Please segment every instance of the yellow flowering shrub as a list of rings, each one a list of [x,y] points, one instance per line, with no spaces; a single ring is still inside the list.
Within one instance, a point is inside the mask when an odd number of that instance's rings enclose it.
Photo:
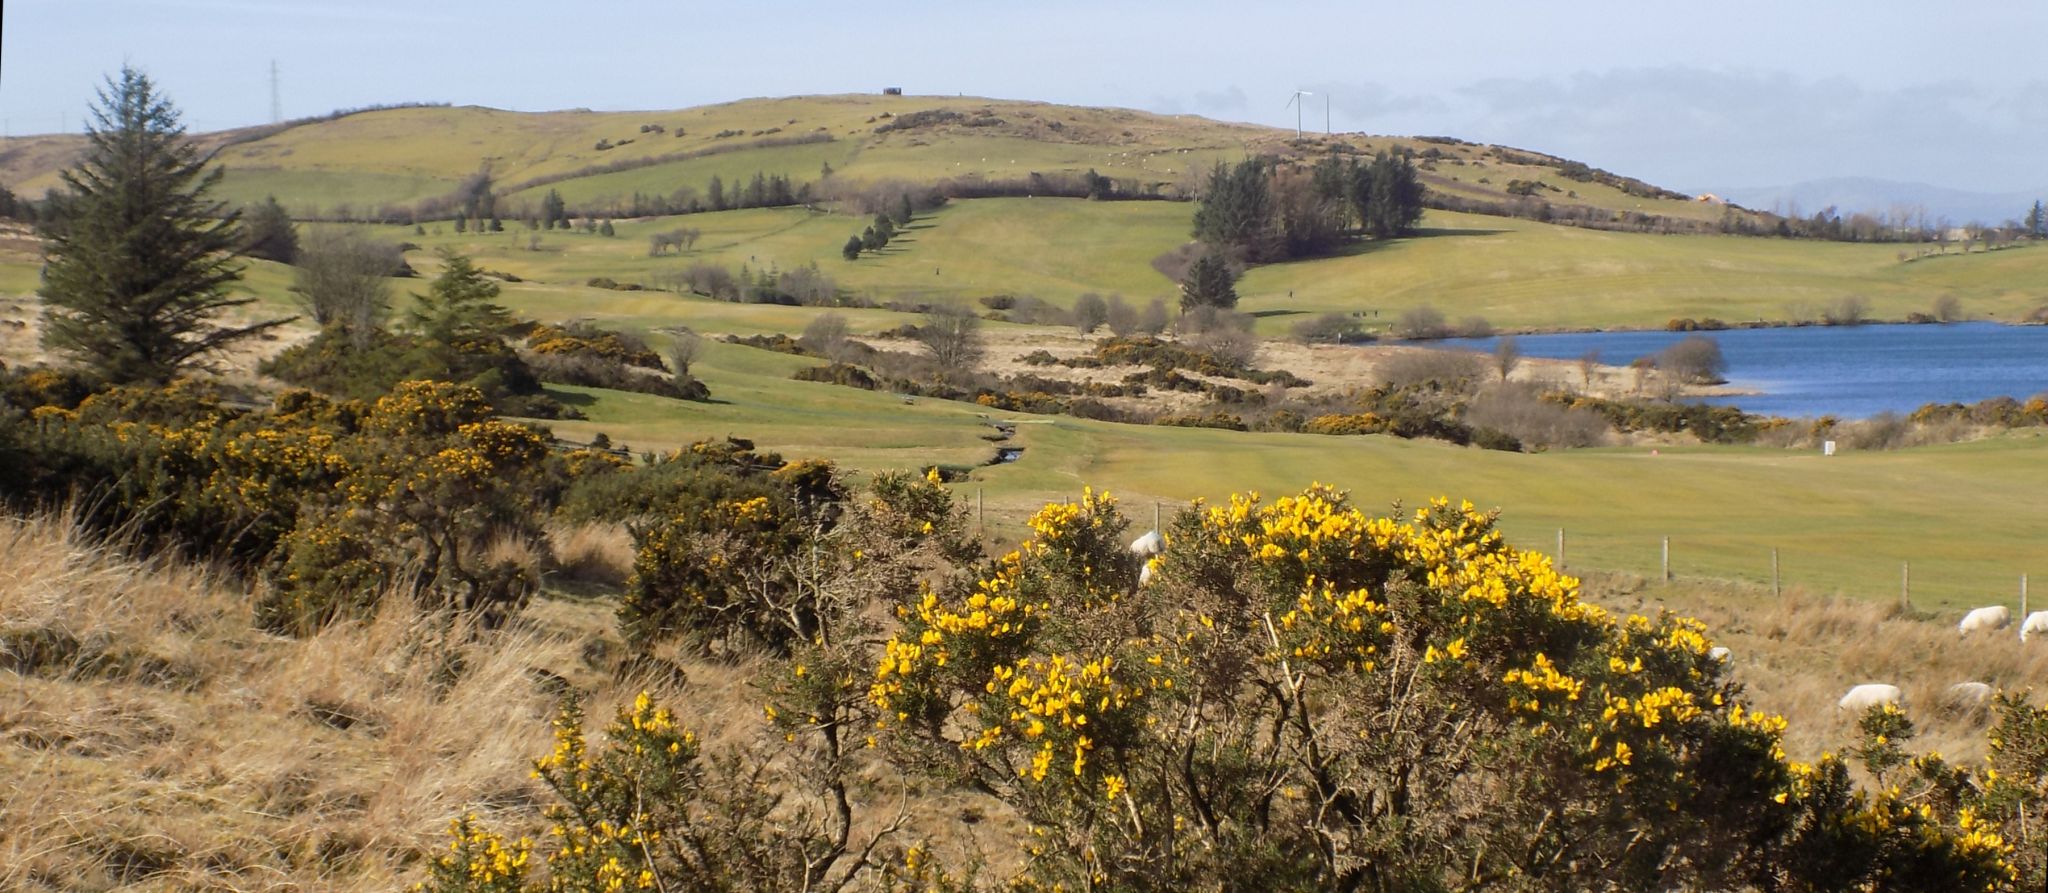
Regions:
[[[1814,828],[1866,828],[1877,871],[1988,878],[1991,833],[1980,815],[1970,830],[1831,786],[1834,769],[1788,765],[1780,744],[1784,719],[1750,711],[1712,657],[1705,628],[1683,616],[1617,617],[1579,599],[1578,583],[1540,554],[1508,547],[1489,512],[1439,499],[1404,518],[1370,516],[1351,507],[1345,494],[1320,485],[1269,502],[1252,493],[1180,514],[1150,586],[1123,576],[1122,521],[1104,496],[1048,507],[1032,518],[1033,537],[958,590],[918,592],[898,608],[900,628],[876,653],[869,693],[883,745],[942,765],[1013,804],[1033,826],[1021,889],[1356,888],[1510,887],[1633,888],[1770,886],[1809,877],[1800,864],[1837,839]]]
[[[742,890],[787,891],[844,889],[857,878],[874,877],[884,889],[959,889],[916,845],[902,850],[887,839],[894,832],[854,834],[839,811],[790,794],[800,791],[844,798],[845,793],[799,763],[745,747],[715,754],[644,691],[630,705],[622,706],[597,739],[587,732],[580,705],[565,702],[555,721],[555,745],[534,763],[533,775],[547,787],[546,830],[538,842],[509,842],[467,817],[452,823],[450,850],[430,867],[430,876],[413,893],[581,891]]]

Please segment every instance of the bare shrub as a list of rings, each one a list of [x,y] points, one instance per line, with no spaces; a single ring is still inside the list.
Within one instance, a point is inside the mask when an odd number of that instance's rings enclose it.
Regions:
[[[1129,305],[1120,295],[1112,295],[1107,299],[1104,318],[1104,323],[1115,337],[1129,337],[1137,331],[1139,322],[1137,310]]]
[[[1204,331],[1193,339],[1193,346],[1198,350],[1225,362],[1248,368],[1253,365],[1261,344],[1260,339],[1246,326],[1219,324]]]
[[[1185,338],[1220,329],[1232,329],[1249,332],[1256,321],[1250,315],[1207,305],[1199,305],[1184,312],[1175,323],[1175,331]]]
[[[1699,384],[1715,384],[1723,382],[1727,363],[1717,341],[1710,336],[1692,335],[1674,344],[1659,353],[1655,359],[1655,366],[1667,372],[1679,382]]]
[[[1165,301],[1161,299],[1153,299],[1140,313],[1137,320],[1136,331],[1148,335],[1156,336],[1164,332],[1170,323],[1170,317]]]
[[[942,375],[968,371],[981,360],[985,347],[980,331],[981,320],[964,304],[941,304],[933,307],[923,315],[924,321],[919,327],[918,341],[923,344],[940,368]]]
[[[1294,339],[1304,344],[1344,344],[1369,340],[1360,322],[1349,314],[1337,312],[1330,312],[1296,323],[1291,330]]]
[[[390,291],[388,278],[406,265],[397,246],[371,239],[354,229],[312,231],[305,239],[298,253],[291,293],[317,325],[343,327],[358,347],[364,346],[390,313]]]
[[[702,350],[702,337],[686,330],[671,333],[668,357],[671,371],[679,379],[688,379],[690,375],[690,367]]]
[[[1518,342],[1513,336],[1504,336],[1498,340],[1492,356],[1494,369],[1498,374],[1501,381],[1505,382],[1520,363],[1522,355]]]
[[[1505,383],[1490,388],[1478,395],[1467,408],[1465,420],[1476,428],[1489,428],[1513,436],[1526,447],[1535,449],[1584,447],[1598,445],[1609,431],[1605,418],[1590,410],[1573,410],[1541,399],[1541,392],[1537,387],[1524,383]]]
[[[1190,242],[1152,259],[1151,267],[1171,281],[1177,283],[1183,281],[1195,262],[1207,252],[1207,247],[1202,242]]]
[[[739,284],[731,272],[724,267],[704,261],[697,261],[682,270],[679,276],[672,281],[681,289],[720,300],[737,301],[741,297]]]
[[[1081,335],[1090,335],[1107,321],[1108,306],[1103,297],[1090,291],[1077,297],[1073,309],[1074,325]]]
[[[1907,446],[1913,433],[1913,425],[1911,421],[1898,413],[1887,411],[1860,421],[1844,423],[1837,428],[1836,438],[1845,448],[1857,450],[1888,450]]]
[[[1953,294],[1944,294],[1935,299],[1932,306],[1932,315],[1939,321],[1945,323],[1960,321],[1965,318],[1960,300]]]
[[[828,312],[817,316],[807,325],[798,341],[805,348],[836,363],[845,363],[849,344],[850,329],[847,319],[841,314]]]
[[[1867,302],[1862,296],[1848,295],[1838,299],[1821,312],[1821,321],[1827,326],[1853,326],[1862,324],[1867,319]]]
[[[1581,374],[1582,386],[1585,390],[1591,391],[1595,374],[1597,373],[1601,364],[1601,353],[1597,348],[1587,351],[1578,358],[1577,365]]]
[[[1380,383],[1395,387],[1432,384],[1456,390],[1466,389],[1484,377],[1488,365],[1485,355],[1473,351],[1457,350],[1419,349],[1402,351],[1382,361],[1376,370]]]
[[[1451,335],[1452,331],[1442,313],[1429,305],[1421,305],[1403,312],[1393,325],[1391,332],[1396,337],[1408,340],[1442,339]]]
[[[1470,338],[1483,338],[1490,337],[1495,333],[1495,329],[1490,322],[1483,317],[1474,315],[1466,317],[1457,325],[1456,334],[1461,337]]]

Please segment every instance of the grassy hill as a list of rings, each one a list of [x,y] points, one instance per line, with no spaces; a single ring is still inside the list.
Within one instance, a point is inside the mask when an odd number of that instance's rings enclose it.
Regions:
[[[466,178],[486,169],[514,214],[552,186],[573,202],[704,187],[715,174],[729,182],[759,172],[815,181],[827,162],[846,179],[931,181],[952,177],[1006,178],[1090,170],[1153,187],[1175,187],[1220,161],[1260,154],[1317,154],[1333,146],[1368,153],[1399,146],[1422,153],[1425,177],[1434,189],[1470,198],[1505,201],[1515,180],[1544,183],[1538,194],[1551,202],[1696,219],[1717,219],[1724,209],[1680,197],[1629,195],[1611,182],[1570,180],[1557,157],[1451,140],[1349,134],[1296,140],[1288,130],[1134,111],[964,97],[838,95],[749,100],[673,111],[524,113],[473,107],[410,107],[346,114],[284,127],[255,128],[196,137],[227,171],[222,196],[247,203],[274,194],[302,216],[332,215],[344,206],[356,213],[448,194]],[[84,143],[81,136],[43,136],[0,140],[0,182],[24,196],[42,196]],[[922,112],[931,123],[905,127],[901,117]]]
[[[1357,245],[1337,256],[1254,267],[1239,285],[1241,309],[1257,314],[1267,334],[1282,335],[1301,315],[1333,311],[1365,313],[1367,325],[1383,328],[1407,308],[1430,303],[1454,319],[1475,314],[1510,329],[1661,327],[1670,319],[1715,317],[1732,322],[1810,318],[1846,296],[1863,297],[1873,317],[1893,319],[1928,310],[1936,296],[1953,295],[1972,317],[2015,321],[2048,302],[2048,252],[2028,248],[1899,262],[1897,246],[1715,236],[1680,236],[1594,231],[1491,216],[1431,211],[1418,237]],[[848,263],[839,256],[840,243],[864,222],[854,217],[795,208],[750,210],[617,222],[617,238],[546,232],[537,251],[523,226],[501,234],[455,234],[448,227],[422,238],[402,228],[380,228],[383,237],[460,250],[529,281],[537,310],[651,321],[681,304],[657,295],[607,293],[580,287],[594,276],[653,285],[662,273],[700,262],[758,270],[816,264],[844,288],[881,300],[971,299],[992,294],[1032,295],[1063,306],[1085,292],[1175,300],[1175,285],[1150,267],[1150,260],[1185,242],[1194,208],[1186,203],[1013,198],[958,201],[918,221],[884,251]],[[704,233],[692,252],[648,257],[646,235],[683,226]]]

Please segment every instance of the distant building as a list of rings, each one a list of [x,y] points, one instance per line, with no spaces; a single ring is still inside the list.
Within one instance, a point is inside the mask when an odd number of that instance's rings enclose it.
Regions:
[[[899,96],[903,95],[903,88],[899,87],[886,87],[882,90],[884,95],[895,96]]]

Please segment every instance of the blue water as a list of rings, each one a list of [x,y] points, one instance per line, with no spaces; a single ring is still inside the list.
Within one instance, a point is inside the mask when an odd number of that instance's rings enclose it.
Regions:
[[[2003,395],[2023,400],[2048,390],[2048,326],[2005,326],[1992,323],[1964,323],[1945,325],[1883,325],[1749,329],[1696,333],[1668,332],[1613,332],[1515,336],[1524,356],[1574,360],[1595,349],[1606,365],[1626,365],[1637,357],[1654,354],[1694,333],[1716,339],[1727,361],[1729,383],[1757,394],[1710,398],[1706,402],[1738,406],[1748,412],[1789,417],[1836,416],[1862,419],[1888,410],[1905,413],[1928,403],[1973,402]],[[1496,339],[1446,339],[1441,346],[1493,351]]]

